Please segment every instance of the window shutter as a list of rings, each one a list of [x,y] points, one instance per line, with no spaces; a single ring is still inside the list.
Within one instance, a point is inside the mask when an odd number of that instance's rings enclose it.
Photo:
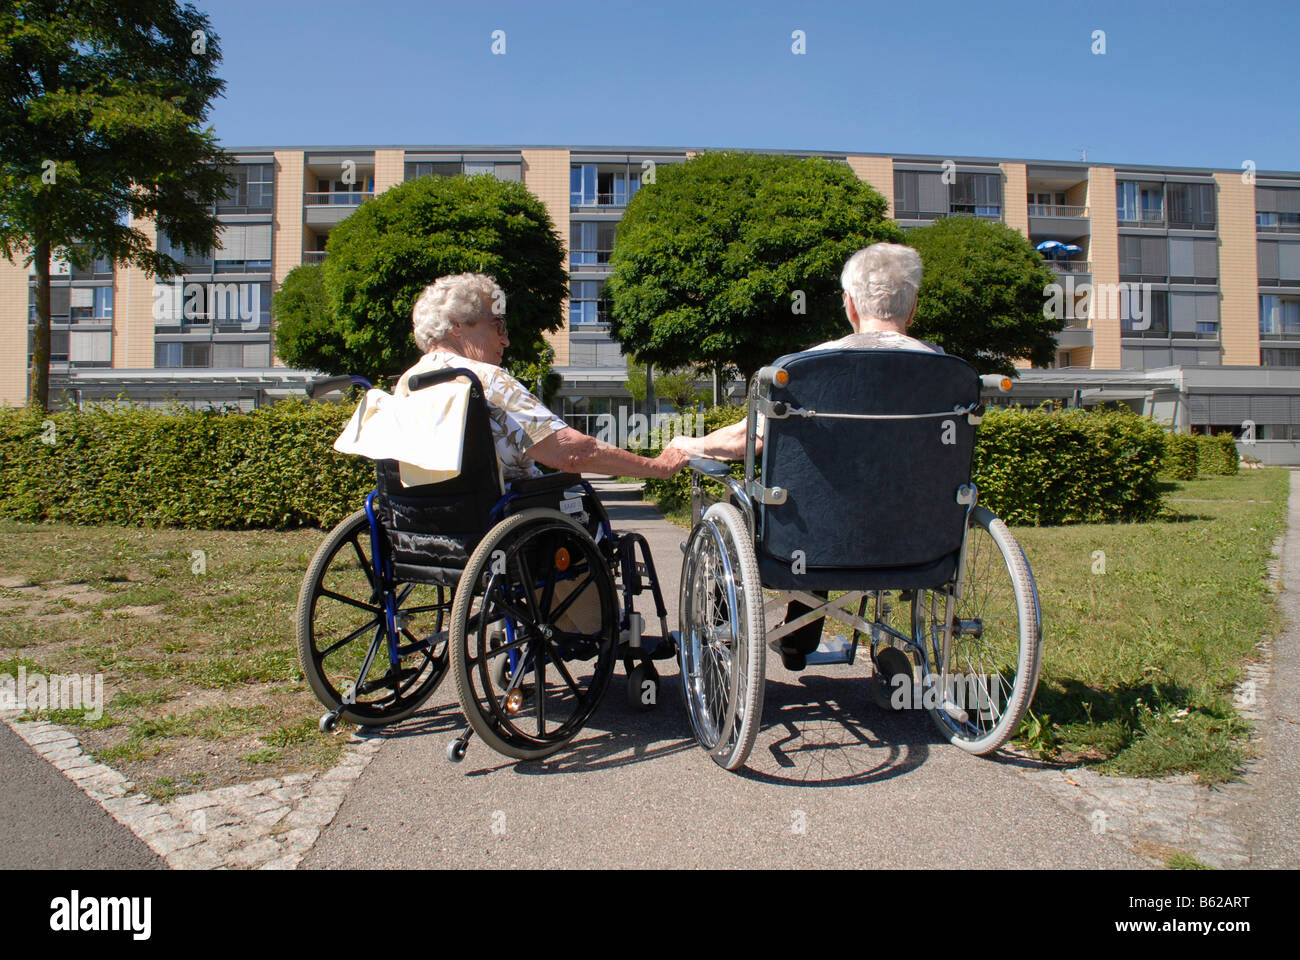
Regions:
[[[245,255],[243,259],[250,261],[269,261],[271,257],[271,244],[272,228],[270,224],[245,226]]]

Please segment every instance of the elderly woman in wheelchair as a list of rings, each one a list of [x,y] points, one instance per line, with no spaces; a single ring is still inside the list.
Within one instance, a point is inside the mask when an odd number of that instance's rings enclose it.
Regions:
[[[974,436],[982,413],[981,388],[1008,390],[1009,379],[980,376],[966,363],[904,333],[914,314],[922,267],[915,250],[879,243],[850,257],[841,277],[852,335],[778,360],[759,371],[750,384],[746,419],[705,437],[675,439],[673,444],[698,458],[745,459],[744,475],[738,482],[714,459],[692,459],[692,531],[686,543],[680,602],[680,656],[689,717],[698,741],[721,766],[735,770],[746,762],[761,721],[767,640],[794,670],[811,663],[853,663],[860,637],[870,645],[875,700],[886,708],[926,708],[947,740],[972,753],[989,754],[1012,737],[1033,696],[1040,662],[1039,603],[1029,564],[1004,523],[980,504],[971,476]],[[829,617],[848,625],[853,636],[816,643],[822,620]],[[724,485],[723,499],[708,498],[701,478]]]
[[[378,484],[364,505],[330,532],[309,566],[298,598],[297,628],[300,663],[312,690],[329,709],[320,722],[328,730],[342,718],[365,726],[391,723],[412,715],[450,672],[470,728],[449,745],[449,758],[460,759],[473,732],[504,754],[523,759],[540,758],[558,750],[578,732],[601,700],[618,658],[627,668],[629,700],[642,710],[657,703],[658,678],[652,661],[676,654],[648,545],[638,534],[616,535],[582,471],[650,477],[669,477],[688,457],[677,449],[646,459],[572,430],[499,366],[508,341],[503,312],[504,294],[489,276],[466,274],[441,278],[425,290],[412,311],[416,341],[425,354],[400,379],[391,398],[357,377],[335,377],[311,385],[312,396],[357,383],[369,391],[336,447],[375,458]],[[632,599],[649,589],[662,626],[660,637],[644,636]],[[452,455],[441,471],[415,462],[431,444]],[[368,448],[363,432],[383,439]],[[538,463],[564,472],[542,474]],[[382,446],[395,433],[399,448]]]

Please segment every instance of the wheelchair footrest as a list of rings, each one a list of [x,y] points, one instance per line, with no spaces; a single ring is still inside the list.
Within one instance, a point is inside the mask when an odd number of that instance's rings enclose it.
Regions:
[[[648,635],[640,637],[641,647],[633,648],[621,643],[618,648],[617,657],[621,659],[628,657],[647,660],[665,660],[675,658],[677,654],[676,631],[667,638]]]
[[[806,662],[808,666],[835,664],[846,664],[852,662],[853,658],[852,642],[849,638],[838,635],[823,638],[816,651],[806,655]]]

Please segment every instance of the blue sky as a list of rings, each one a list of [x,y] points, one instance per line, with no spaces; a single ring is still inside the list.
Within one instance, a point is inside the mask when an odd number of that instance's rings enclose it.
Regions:
[[[1086,146],[1089,161],[1239,168],[1246,159],[1265,169],[1300,169],[1300,86],[1295,74],[1300,34],[1300,4],[1279,2],[962,2],[726,2],[663,0],[586,2],[303,2],[296,0],[197,0],[221,37],[226,94],[210,116],[224,145],[520,144],[733,147],[1078,160]],[[505,55],[491,53],[494,30],[505,31]],[[805,31],[806,54],[791,53],[795,29]],[[1092,53],[1094,30],[1105,31],[1105,54]]]

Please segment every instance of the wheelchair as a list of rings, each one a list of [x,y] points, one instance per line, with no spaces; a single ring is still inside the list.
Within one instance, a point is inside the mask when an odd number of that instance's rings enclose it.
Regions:
[[[752,749],[762,717],[766,645],[782,654],[788,668],[854,661],[860,641],[870,651],[872,698],[885,709],[926,709],[945,739],[972,754],[990,754],[1013,736],[1036,690],[1041,657],[1040,606],[1029,562],[1004,523],[979,503],[971,475],[975,432],[983,414],[982,388],[1010,390],[1010,380],[981,376],[955,356],[896,350],[823,350],[789,355],[758,371],[748,387],[745,471],[738,481],[721,462],[691,460],[692,530],[683,546],[679,654],[688,715],[696,739],[717,763],[730,771],[742,767]],[[818,638],[827,618],[847,625],[853,635]],[[756,464],[755,429],[760,412],[766,421],[760,461]],[[723,484],[724,496],[713,497],[701,481]]]
[[[470,381],[460,475],[442,482],[403,487],[398,461],[376,460],[377,484],[361,508],[335,526],[315,553],[300,589],[296,618],[298,657],[309,686],[328,711],[319,719],[322,731],[334,730],[340,719],[368,727],[394,723],[412,715],[450,674],[469,727],[446,748],[449,760],[460,761],[474,732],[500,753],[519,759],[539,759],[558,751],[581,730],[606,693],[617,660],[625,666],[629,704],[641,711],[658,705],[659,677],[653,661],[675,657],[676,650],[648,544],[638,533],[616,534],[590,484],[575,474],[557,473],[503,484],[482,386],[471,370],[455,368],[418,374],[409,381],[411,392],[462,376]],[[633,599],[649,589],[662,628],[660,636],[645,636]],[[369,382],[359,377],[333,377],[308,385],[309,398]]]

